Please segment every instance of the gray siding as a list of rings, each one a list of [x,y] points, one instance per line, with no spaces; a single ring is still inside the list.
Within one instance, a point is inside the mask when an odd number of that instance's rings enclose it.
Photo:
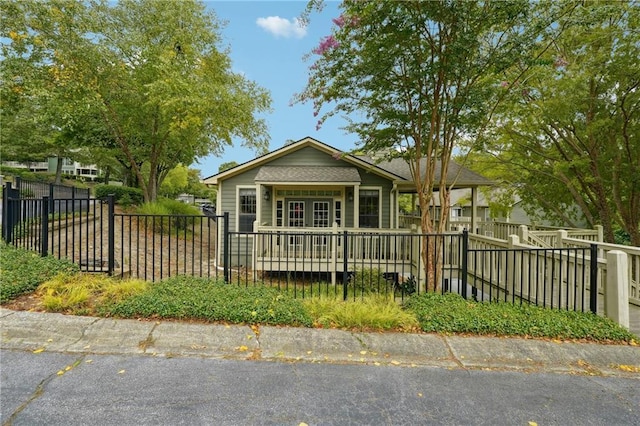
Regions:
[[[294,165],[299,166],[339,166],[343,167],[348,164],[340,160],[335,159],[330,155],[311,147],[305,147],[287,155],[276,159],[270,162],[269,165],[276,166],[290,166]]]
[[[237,221],[236,212],[236,206],[237,202],[236,195],[236,189],[239,185],[255,187],[254,179],[259,169],[256,168],[239,175],[230,178],[221,183],[221,206],[219,206],[218,211],[222,213],[225,212],[229,212],[230,220],[230,231],[236,231],[236,225]],[[260,194],[256,194],[257,197],[261,196]]]
[[[236,231],[236,186],[241,185],[255,186],[254,180],[259,170],[259,166],[240,175],[235,176],[224,181],[221,186],[221,201],[220,212],[228,211],[230,215],[230,227],[231,231]],[[381,224],[382,228],[388,228],[390,224],[390,192],[392,188],[392,184],[389,180],[372,173],[365,169],[359,169],[362,187],[378,187],[382,188],[381,197],[381,213],[382,217]],[[340,167],[347,165],[344,161],[336,160],[331,156],[318,151],[312,148],[306,148],[293,153],[289,156],[275,160],[270,165],[280,164],[299,165],[304,162],[308,165],[330,164]],[[272,187],[266,187],[270,193],[270,200],[260,199],[262,224],[273,225],[273,206],[275,194]],[[346,200],[343,207],[343,215],[346,227],[352,227],[354,223],[353,210],[353,202]],[[307,205],[306,211],[311,211],[311,205]],[[256,194],[261,198],[264,194]],[[308,222],[307,227],[312,225]],[[323,197],[317,199],[328,199]],[[287,198],[285,202],[291,200]]]

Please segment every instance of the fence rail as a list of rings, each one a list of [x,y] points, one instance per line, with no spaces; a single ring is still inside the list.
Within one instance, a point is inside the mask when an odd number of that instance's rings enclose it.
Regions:
[[[26,180],[16,176],[14,179],[14,187],[19,193],[19,198],[26,198],[41,199],[48,196],[50,200],[57,199],[73,199],[77,198],[86,199],[90,198],[91,194],[89,188],[79,188],[71,186],[62,185],[37,181]]]

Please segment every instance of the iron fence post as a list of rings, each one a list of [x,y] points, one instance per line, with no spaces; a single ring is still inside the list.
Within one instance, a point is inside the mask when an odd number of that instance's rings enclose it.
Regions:
[[[49,215],[49,197],[42,197],[41,216],[41,256],[45,258],[48,254],[48,247]]]
[[[461,261],[462,273],[461,291],[463,299],[467,299],[468,263],[468,231],[465,227],[462,234],[462,246]]]
[[[3,188],[2,209],[3,214],[2,215],[2,238],[6,243],[10,243],[9,238],[8,225],[9,223],[8,218],[10,213],[9,210],[9,204],[8,200],[9,194],[11,190],[11,183],[7,182]]]
[[[598,283],[598,249],[597,244],[590,244],[590,310],[593,314],[597,313]]]
[[[50,183],[49,186],[49,200],[51,200],[51,202],[49,206],[49,212],[50,214],[54,214],[55,213],[54,208],[54,204],[53,200],[55,199],[54,196],[54,185]]]
[[[229,229],[229,212],[224,212],[223,217],[223,260],[224,282],[229,284],[230,280],[230,252]]]
[[[4,240],[7,244],[11,244],[13,241],[14,228],[18,223],[20,217],[21,203],[18,189],[13,189],[11,183],[7,182],[4,189],[3,200],[2,223],[2,235]]]
[[[348,231],[344,229],[343,234],[343,279],[342,278],[343,284],[343,300],[347,301],[348,295],[348,247],[347,245]]]
[[[113,275],[115,267],[115,207],[114,194],[110,194],[107,196],[108,204],[108,217],[107,224],[108,240],[108,274],[109,276]]]

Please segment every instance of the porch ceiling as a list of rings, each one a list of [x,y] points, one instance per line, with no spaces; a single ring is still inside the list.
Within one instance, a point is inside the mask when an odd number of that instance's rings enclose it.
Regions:
[[[353,167],[303,166],[262,166],[255,177],[255,182],[260,183],[333,183],[356,184],[360,183],[361,179],[357,168]]]

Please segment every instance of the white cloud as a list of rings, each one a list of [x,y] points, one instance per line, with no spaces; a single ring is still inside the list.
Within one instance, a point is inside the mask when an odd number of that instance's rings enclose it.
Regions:
[[[256,22],[258,26],[277,37],[289,38],[290,37],[301,38],[305,36],[307,32],[306,28],[298,18],[295,18],[291,21],[285,18],[282,18],[278,16],[270,16],[265,18],[258,18]]]

